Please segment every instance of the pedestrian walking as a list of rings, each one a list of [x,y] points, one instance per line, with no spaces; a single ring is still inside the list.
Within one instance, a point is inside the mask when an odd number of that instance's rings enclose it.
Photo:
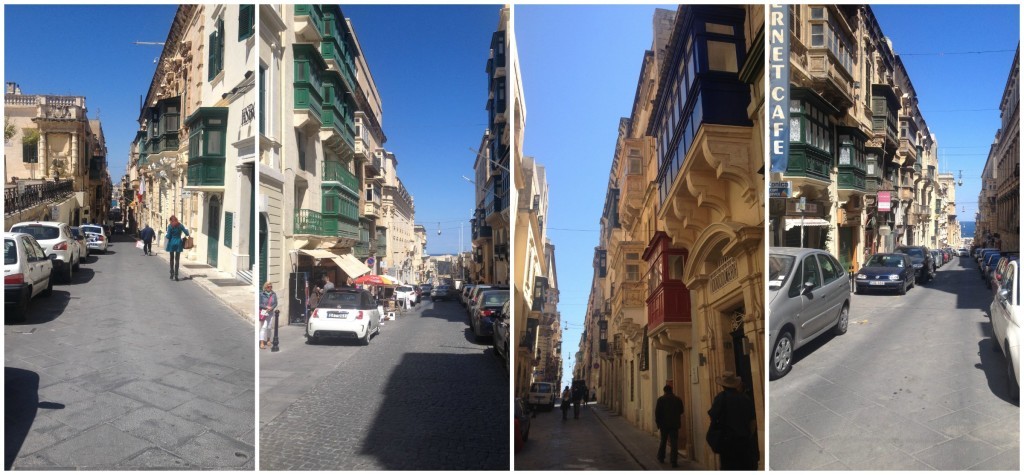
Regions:
[[[596,390],[596,386],[594,386],[591,390],[590,396],[590,400],[593,402],[596,402],[597,391]]]
[[[571,404],[572,396],[569,386],[566,386],[561,396],[561,400],[562,420],[567,420],[568,412]]]
[[[260,319],[261,323],[259,344],[261,349],[264,349],[270,341],[272,322],[275,317],[274,312],[278,304],[276,293],[273,290],[271,282],[268,281],[264,283],[262,292],[260,294]]]
[[[672,385],[665,385],[663,389],[664,393],[656,402],[655,413],[655,421],[661,435],[657,457],[659,462],[664,463],[665,457],[666,441],[669,445],[671,466],[678,467],[678,437],[684,406],[682,400],[673,393]]]
[[[578,386],[572,390],[573,410],[575,419],[579,419],[581,400],[583,398],[581,392],[580,388]]]
[[[172,215],[169,219],[169,224],[166,231],[166,237],[167,241],[165,249],[170,255],[170,279],[177,281],[180,264],[180,255],[184,248],[184,241],[181,235],[190,236],[188,231],[178,220],[176,216]]]
[[[155,232],[147,223],[145,227],[140,231],[140,237],[143,242],[143,247],[144,255],[148,256],[152,254],[152,242],[155,238]]]
[[[724,388],[715,398],[708,413],[711,419],[708,437],[710,444],[714,438],[716,443],[711,444],[713,450],[720,455],[721,470],[756,470],[759,458],[759,452],[755,432],[755,408],[752,400],[743,390],[743,381],[731,372],[726,372],[715,381]]]

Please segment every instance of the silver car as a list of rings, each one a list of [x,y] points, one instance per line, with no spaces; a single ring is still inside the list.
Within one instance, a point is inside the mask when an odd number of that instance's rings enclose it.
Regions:
[[[849,276],[835,257],[826,251],[815,248],[770,248],[769,267],[769,337],[771,344],[770,379],[780,378],[790,372],[794,351],[830,330],[840,335],[847,331],[849,318],[850,284]]]

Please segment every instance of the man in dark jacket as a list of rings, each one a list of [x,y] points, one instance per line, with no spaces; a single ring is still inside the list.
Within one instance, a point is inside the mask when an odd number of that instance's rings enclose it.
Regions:
[[[151,255],[152,242],[155,237],[155,233],[153,229],[147,223],[145,227],[140,231],[140,237],[143,241],[144,245],[143,247],[144,255]]]
[[[756,421],[755,407],[752,400],[743,390],[744,386],[742,380],[730,372],[726,372],[715,381],[724,388],[714,399],[711,408],[708,413],[712,421],[718,421],[725,431],[726,436],[719,452],[721,465],[721,470],[757,470],[759,456],[754,428]]]
[[[678,434],[681,423],[681,418],[684,408],[682,400],[673,394],[673,389],[669,384],[663,387],[664,393],[657,401],[655,409],[655,418],[656,424],[660,431],[661,437],[657,459],[663,464],[665,460],[665,448],[666,442],[670,442],[670,459],[672,467],[678,467]]]

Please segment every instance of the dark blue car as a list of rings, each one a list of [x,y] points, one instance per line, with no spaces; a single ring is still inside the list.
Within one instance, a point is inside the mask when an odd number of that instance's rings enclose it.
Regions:
[[[855,279],[855,292],[859,294],[869,290],[886,290],[895,291],[902,295],[906,293],[908,289],[914,285],[915,279],[915,271],[910,255],[899,253],[879,253],[871,256],[856,274]]]

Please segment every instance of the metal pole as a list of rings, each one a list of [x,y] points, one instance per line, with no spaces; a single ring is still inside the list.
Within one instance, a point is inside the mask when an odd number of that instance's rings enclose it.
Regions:
[[[803,248],[804,246],[804,217],[803,211],[801,215],[800,236],[800,247]]]
[[[279,351],[279,340],[278,336],[279,326],[279,318],[280,310],[275,310],[274,317],[274,331],[272,343],[271,352],[275,352]]]

